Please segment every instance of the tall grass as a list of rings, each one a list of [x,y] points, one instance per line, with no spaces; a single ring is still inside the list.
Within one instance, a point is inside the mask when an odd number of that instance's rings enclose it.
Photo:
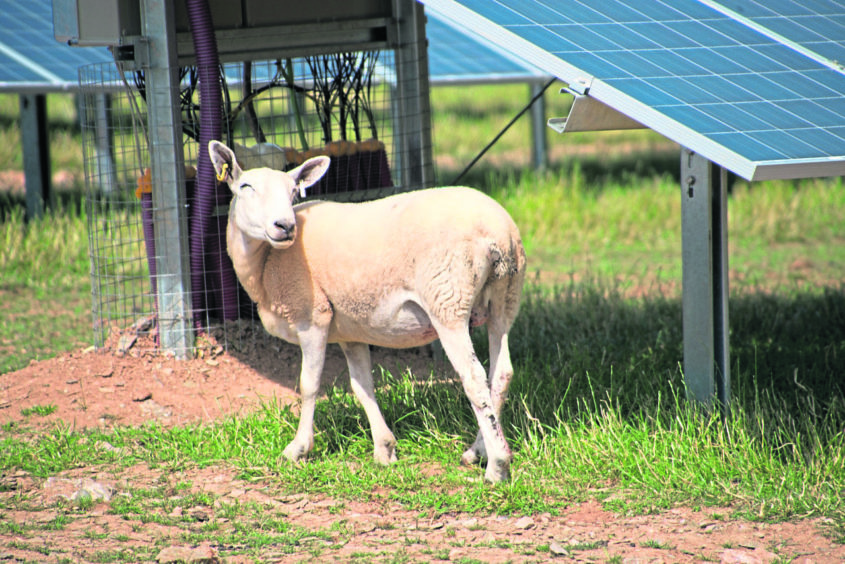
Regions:
[[[0,222],[0,269],[4,276],[4,284],[19,284],[38,287],[76,285],[86,280],[90,272],[88,256],[88,242],[85,211],[81,206],[61,209],[28,223],[24,221],[24,211],[20,208],[13,209],[6,221]]]
[[[0,374],[21,368],[31,360],[49,358],[64,351],[90,344],[92,340],[90,271],[86,230],[86,217],[81,206],[62,208],[47,214],[44,218],[25,223],[22,208],[13,208],[5,221],[0,221],[0,301],[3,305],[0,315]]]

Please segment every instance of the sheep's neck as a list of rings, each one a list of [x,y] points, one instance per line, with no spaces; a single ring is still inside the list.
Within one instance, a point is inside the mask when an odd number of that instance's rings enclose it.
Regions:
[[[227,240],[228,252],[239,280],[252,300],[260,305],[266,301],[266,295],[262,281],[267,256],[271,248],[267,242],[249,237],[236,226],[232,218],[230,217],[227,230]]]

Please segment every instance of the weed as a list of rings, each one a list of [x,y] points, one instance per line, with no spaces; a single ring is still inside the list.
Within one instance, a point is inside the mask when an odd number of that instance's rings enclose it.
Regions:
[[[651,539],[641,543],[641,546],[645,548],[651,548],[663,550],[671,550],[673,547],[668,543],[661,540]]]
[[[47,416],[53,413],[57,410],[57,406],[53,404],[47,405],[38,405],[26,408],[21,408],[21,414],[26,417],[32,415]]]

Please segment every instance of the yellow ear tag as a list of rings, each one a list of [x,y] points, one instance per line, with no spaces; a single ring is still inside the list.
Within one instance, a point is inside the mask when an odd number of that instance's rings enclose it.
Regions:
[[[223,162],[221,171],[216,174],[216,177],[219,182],[224,182],[226,179],[228,174],[227,171],[228,167],[228,163],[224,163]]]

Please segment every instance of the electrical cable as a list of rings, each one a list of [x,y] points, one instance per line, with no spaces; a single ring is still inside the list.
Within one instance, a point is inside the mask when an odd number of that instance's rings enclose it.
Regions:
[[[451,184],[456,185],[463,177],[483,156],[508,130],[525,112],[529,110],[532,105],[538,100],[553,83],[557,81],[557,78],[551,78],[545,85],[528,103],[478,154],[463,170],[453,181]]]

